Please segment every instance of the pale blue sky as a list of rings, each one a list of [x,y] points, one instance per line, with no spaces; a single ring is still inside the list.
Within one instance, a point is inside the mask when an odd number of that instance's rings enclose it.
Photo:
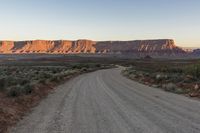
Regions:
[[[72,40],[81,39],[104,40],[125,40],[170,38],[175,39],[177,45],[182,46],[200,47],[200,0],[0,0],[0,40],[21,40],[44,39],[67,39]]]

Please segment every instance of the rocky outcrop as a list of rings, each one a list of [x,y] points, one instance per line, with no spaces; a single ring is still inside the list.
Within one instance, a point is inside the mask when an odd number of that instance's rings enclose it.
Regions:
[[[191,54],[191,55],[196,57],[200,57],[200,49],[196,49],[192,51]]]
[[[0,53],[8,54],[9,53],[47,53],[56,54],[60,53],[61,54],[82,53],[91,53],[96,54],[94,53],[105,54],[145,54],[166,55],[172,55],[183,54],[186,52],[180,48],[176,46],[174,41],[169,39],[164,39],[162,40],[147,40],[125,41],[102,41],[80,40],[75,41],[59,40],[54,41],[46,40],[22,41],[0,41]]]
[[[178,48],[175,44],[173,40],[137,40],[135,41],[117,41],[101,42],[97,42],[96,47],[96,48],[98,51],[107,53],[107,52],[118,53],[144,53],[149,54],[147,53],[154,54],[175,54],[184,53],[184,51],[180,48]]]

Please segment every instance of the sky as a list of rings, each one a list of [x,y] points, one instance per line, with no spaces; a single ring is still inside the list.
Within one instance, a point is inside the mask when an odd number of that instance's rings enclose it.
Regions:
[[[200,47],[200,0],[0,0],[0,40],[28,40],[43,39],[56,40],[65,39],[69,40],[88,39],[99,41],[108,40],[129,40],[152,39],[175,39],[177,46],[188,47]]]

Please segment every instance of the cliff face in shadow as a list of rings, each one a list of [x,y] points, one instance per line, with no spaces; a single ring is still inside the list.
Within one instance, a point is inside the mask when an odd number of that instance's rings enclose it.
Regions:
[[[61,54],[77,54],[81,53],[102,54],[143,54],[168,55],[172,55],[183,54],[186,52],[180,48],[176,46],[174,40],[166,39],[162,39],[164,40],[147,40],[125,41],[103,41],[81,40],[74,41],[62,40],[57,40],[53,41],[47,40],[22,41],[0,41],[0,53],[4,54],[15,53],[21,54],[28,53],[40,53]]]

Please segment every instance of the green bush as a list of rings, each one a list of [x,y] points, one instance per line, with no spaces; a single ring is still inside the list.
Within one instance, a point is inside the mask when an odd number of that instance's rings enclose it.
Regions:
[[[25,84],[21,89],[21,91],[22,93],[27,95],[28,94],[32,93],[33,89],[33,85],[29,84]]]
[[[96,64],[95,67],[101,67],[101,64]]]
[[[59,81],[59,80],[58,76],[54,76],[50,78],[50,82],[55,82]]]
[[[20,84],[21,86],[22,84],[22,86],[27,84],[31,82],[27,79],[21,79]]]
[[[161,72],[168,73],[182,73],[183,71],[183,69],[178,67],[164,66],[165,67],[161,67],[159,71]]]
[[[16,97],[20,95],[21,93],[22,87],[18,85],[19,86],[14,86],[8,89],[7,92],[7,96],[12,97]]]
[[[5,78],[1,78],[0,81],[0,91],[3,91],[4,90],[6,86],[5,82]]]
[[[185,69],[186,74],[192,75],[194,77],[198,79],[200,79],[200,64],[196,65],[194,65],[190,66]]]
[[[84,67],[84,68],[81,69],[82,72],[86,72],[88,69]]]
[[[34,86],[30,84],[26,84],[23,86],[19,85],[13,86],[7,89],[7,96],[14,97],[15,97],[25,94],[26,95],[32,93],[33,89]]]
[[[18,83],[17,78],[13,76],[9,76],[5,78],[5,83],[7,87],[17,85]]]
[[[77,69],[88,68],[92,65],[91,64],[83,63],[79,63],[81,64],[76,64],[72,66],[72,69]]]
[[[39,73],[41,74],[38,75],[39,78],[43,79],[47,79],[51,77],[51,74],[47,72],[43,71]]]

